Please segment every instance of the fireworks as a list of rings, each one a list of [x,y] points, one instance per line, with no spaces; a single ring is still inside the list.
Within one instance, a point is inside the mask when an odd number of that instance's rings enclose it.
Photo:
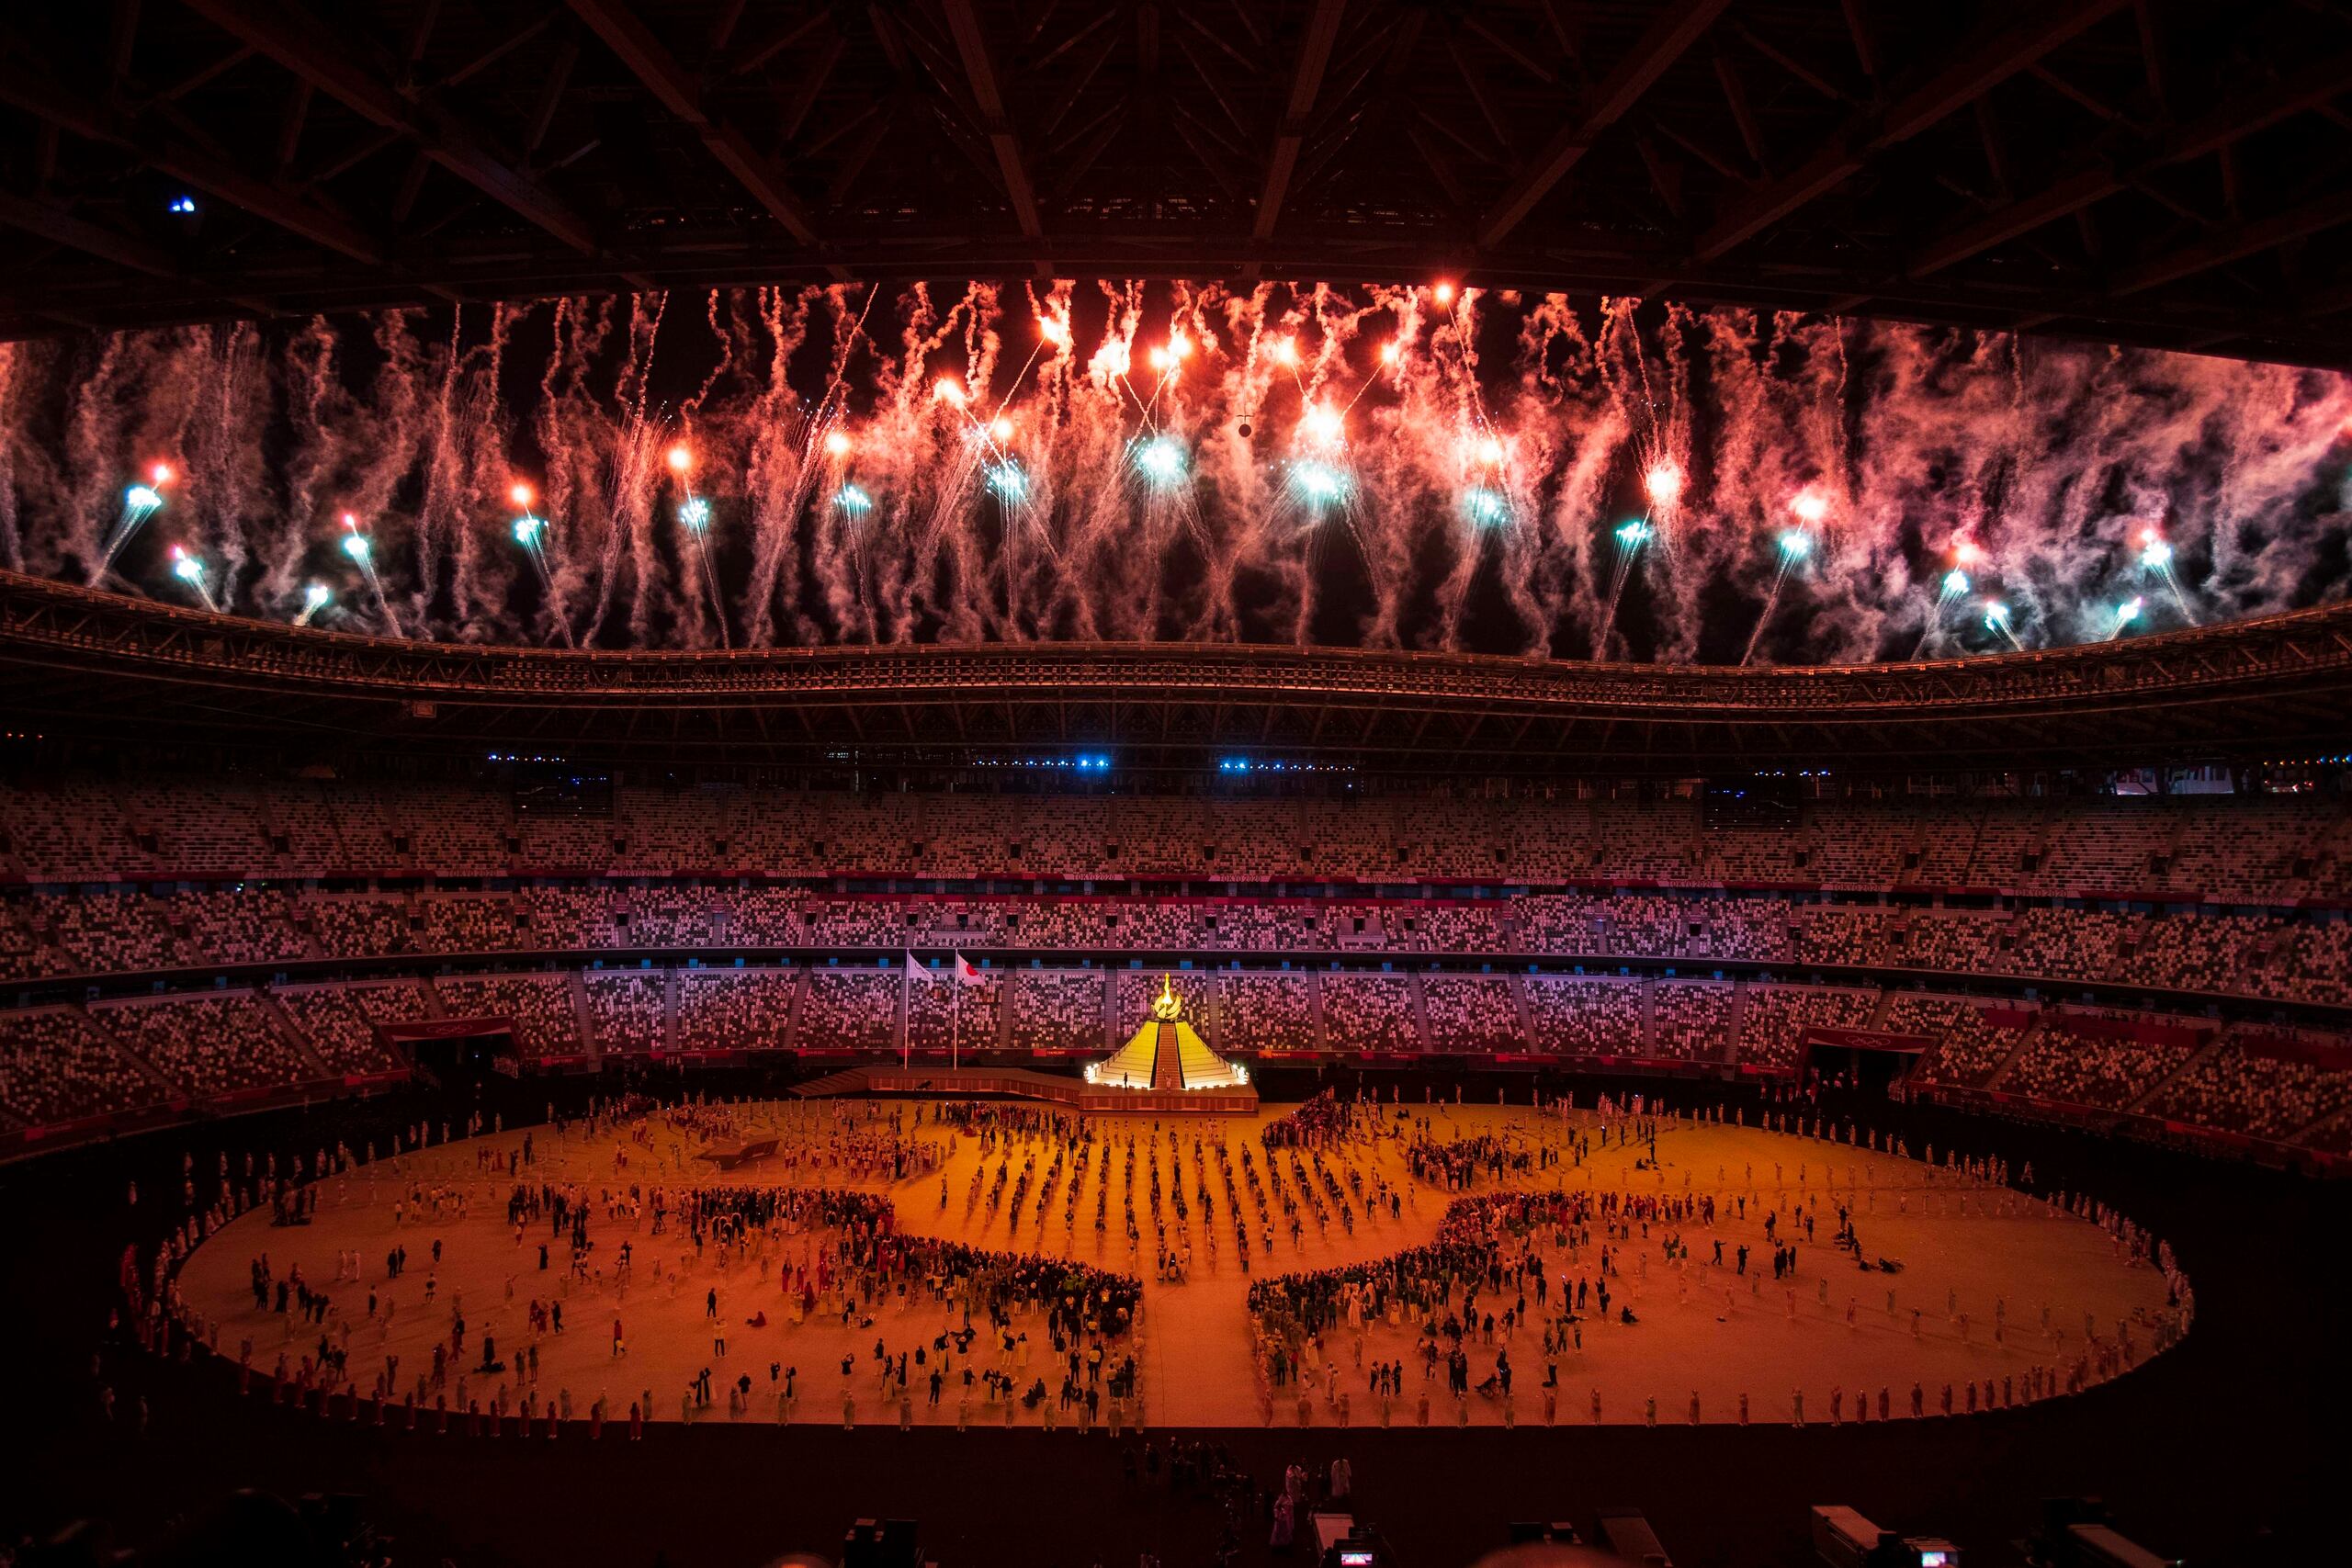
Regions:
[[[1942,629],[1948,612],[1972,591],[1973,583],[1967,569],[1983,560],[1983,551],[1966,536],[1957,536],[1951,548],[1954,564],[1941,578],[1938,596],[1911,654],[1914,660],[1921,658]]]
[[[1784,584],[1791,571],[1811,556],[1815,547],[1814,536],[1801,528],[1783,529],[1778,539],[1779,565],[1771,586],[1740,660],[1743,667],[1752,660],[1775,609]],[[1792,511],[1815,522],[1826,513],[1826,504],[1809,491],[1792,503]]]
[[[1641,546],[1650,541],[1656,530],[1649,516],[1617,529],[1620,547],[1607,597],[1606,608],[1594,646],[1593,658],[1605,659],[1613,634],[1618,609]],[[1684,491],[1686,477],[1680,467],[1668,458],[1651,461],[1641,479],[1653,515],[1672,511]]]
[[[303,606],[292,623],[298,626],[309,626],[318,613],[332,603],[332,591],[323,583],[313,581],[307,585],[304,592]]]
[[[2155,572],[2168,590],[2184,621],[2192,626],[2199,624],[2175,570],[2175,558],[2172,547],[2154,526],[2143,529],[2139,538],[2141,547],[2139,560],[2143,569]]]
[[[1027,499],[1029,489],[1029,478],[1019,464],[1009,458],[989,465],[986,470],[985,479],[988,489],[1007,503],[1018,503]]]
[[[1606,613],[1594,643],[1592,656],[1596,660],[1606,658],[1614,626],[1616,612],[1636,556],[1654,536],[1654,526],[1647,518],[1629,520],[1614,531],[1619,547],[1609,589]]]
[[[1186,474],[1186,454],[1182,444],[1172,437],[1162,435],[1145,440],[1136,445],[1135,466],[1149,484],[1159,489],[1169,489],[1182,482]]]
[[[533,563],[555,620],[566,646],[575,646],[568,617],[562,610],[558,585],[546,549],[546,536],[549,527],[548,520],[528,511],[536,493],[530,485],[518,481],[512,486],[508,494],[514,503],[526,510],[511,523],[511,535]]]
[[[1349,489],[1346,474],[1329,464],[1310,460],[1295,463],[1291,469],[1291,481],[1297,492],[1310,506],[1319,509],[1331,505],[1344,499]]]
[[[395,637],[405,635],[376,570],[371,538],[360,530],[356,515],[347,511],[341,514],[341,524],[345,531],[341,543],[344,553],[356,564],[367,580],[389,626]]]
[[[168,464],[157,463],[151,467],[145,482],[133,483],[125,490],[121,510],[96,563],[89,573],[88,581],[94,587],[107,576],[122,549],[154,513],[165,505],[164,491],[177,476]]]
[[[2011,626],[2011,614],[2008,606],[1999,600],[1989,600],[1984,604],[1983,622],[1986,629],[1994,631],[2006,639],[2013,649],[2024,651],[2023,645],[2017,637]]]
[[[1464,512],[1470,521],[1480,527],[1494,527],[1508,523],[1510,514],[1508,502],[1500,492],[1487,487],[1475,487],[1465,491],[1463,500]]]
[[[1695,310],[1668,333],[1634,306],[1479,291],[1434,273],[1412,288],[1230,290],[1210,283],[719,292],[694,312],[615,299],[556,310],[555,346],[528,377],[466,358],[485,324],[461,313],[456,336],[387,318],[380,330],[437,393],[395,400],[346,370],[321,430],[287,417],[300,363],[276,325],[236,329],[269,373],[237,377],[220,341],[127,333],[110,383],[79,397],[67,362],[40,367],[13,447],[29,562],[196,602],[162,558],[172,536],[206,555],[205,586],[224,609],[291,618],[316,575],[334,593],[316,618],[339,627],[499,641],[571,636],[607,649],[1069,636],[1367,638],[1401,645],[1733,662],[1763,625],[1771,659],[1854,660],[2009,648],[1974,604],[2007,597],[2020,637],[2092,640],[2114,633],[2120,601],[2144,600],[2121,634],[2288,607],[2343,592],[2339,521],[2318,502],[2340,476],[2352,381],[2128,351],[2086,381],[2095,355],[2053,343],[1970,349],[1881,323],[1784,322],[1767,357],[1738,318]],[[343,528],[304,499],[340,484],[369,509]],[[220,387],[229,404],[192,423],[175,412],[194,388]],[[2247,468],[2228,456],[2271,440],[2274,457]]]
[[[682,443],[672,446],[666,455],[667,465],[678,479],[682,497],[676,510],[677,519],[692,539],[704,578],[721,648],[731,647],[725,603],[716,568],[710,556],[708,536],[712,514],[710,502],[695,492],[691,479],[695,459],[692,450]]]
[[[173,574],[190,586],[209,611],[219,613],[219,607],[207,582],[203,561],[175,544],[170,550]]]

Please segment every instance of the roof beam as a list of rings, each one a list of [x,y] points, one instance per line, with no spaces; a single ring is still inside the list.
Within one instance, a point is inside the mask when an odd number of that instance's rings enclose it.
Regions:
[[[2321,196],[2266,218],[2228,225],[2190,244],[2117,274],[2109,285],[2110,296],[2128,296],[2239,261],[2296,240],[2352,222],[2352,190],[2339,190]]]
[[[557,197],[486,146],[484,138],[462,123],[455,113],[426,99],[411,100],[367,70],[349,43],[334,37],[311,18],[286,10],[269,0],[182,0],[189,8],[381,129],[398,131],[414,140],[432,161],[575,250],[593,254],[599,249],[593,229]]]
[[[1252,237],[1261,244],[1273,237],[1289,188],[1345,6],[1345,0],[1317,0],[1303,37],[1282,119],[1277,128],[1256,211]]]
[[[2060,179],[2040,191],[2000,207],[1923,246],[1905,265],[1908,276],[1925,277],[2062,217],[2065,217],[2132,186],[2157,169],[2215,152],[2352,90],[2352,54],[2340,54],[2318,62],[2278,81],[2242,93],[2171,131],[2148,156],[2126,166],[2104,160]]]
[[[678,62],[621,0],[566,0],[574,13],[589,27],[672,114],[695,130],[713,157],[781,224],[803,244],[818,244],[817,230],[805,207],[786,185],[781,174],[739,129],[715,119],[703,105],[699,80]]]
[[[242,209],[300,237],[355,261],[379,266],[386,259],[385,248],[376,237],[167,133],[151,136],[98,104],[93,97],[64,85],[57,75],[24,52],[0,49],[0,100],[83,138],[124,151],[174,179]]]
[[[0,190],[0,223],[154,277],[179,280],[185,274],[166,251],[153,243],[78,218],[61,207]]]
[[[1518,174],[1506,192],[1479,221],[1476,237],[1480,249],[1490,248],[1509,234],[1591,148],[1600,134],[1634,107],[1649,88],[1704,32],[1726,7],[1729,0],[1678,0],[1657,16],[1630,52],[1592,92],[1581,114],[1561,129],[1540,153]]]
[[[740,76],[757,70],[775,55],[809,37],[831,21],[830,13],[825,6],[812,6],[806,15],[780,25],[764,39],[729,54],[722,64],[727,75]]]
[[[1701,260],[1714,260],[1838,186],[1865,166],[1872,155],[1919,133],[2129,5],[2131,0],[2056,0],[2030,9],[2018,22],[1979,41],[1910,92],[1841,130],[1787,175],[1764,185],[1729,209],[1699,240],[1694,252]]]
[[[955,39],[983,131],[989,141],[1011,207],[1021,232],[1031,240],[1042,238],[1043,231],[1034,186],[1028,175],[1001,93],[996,69],[971,0],[943,0],[943,8]]]

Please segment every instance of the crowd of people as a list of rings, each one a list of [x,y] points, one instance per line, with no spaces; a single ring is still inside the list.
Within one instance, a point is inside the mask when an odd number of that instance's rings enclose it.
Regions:
[[[1894,964],[2352,1004],[2352,926],[2318,902],[2352,893],[2352,819],[2330,801],[1961,803],[1928,810],[1815,801],[1797,829],[1699,829],[1689,805],[1604,799],[1447,803],[1441,830],[1419,802],[1223,802],[1128,798],[1046,806],[1017,799],[785,796],[773,815],[741,816],[746,798],[618,790],[606,816],[517,814],[507,797],[463,787],[144,784],[135,795],[67,780],[49,787],[0,787],[0,870],[17,881],[0,907],[0,978],[417,953],[732,946],[867,949],[991,947],[1481,953]],[[1674,888],[1389,901],[1329,897],[854,897],[790,886],[743,886],[743,873],[813,881],[853,867],[879,874],[1131,876],[1148,869],[1290,879],[1667,883]],[[2171,912],[2080,908],[2072,899],[2159,887],[2177,894]],[[1943,908],[1932,896],[1944,888],[1998,889],[2011,908]],[[2201,898],[2267,907],[2263,913],[2183,913]],[[187,885],[165,894],[130,889],[168,878]]]
[[[1428,975],[1422,978],[1426,1048],[1449,1054],[1487,1055],[1525,1051],[1527,1036],[1509,981],[1501,976]]]
[[[441,890],[309,894],[224,887],[171,893],[17,891],[0,900],[0,980],[413,954],[730,949],[896,952],[971,948],[1300,953],[1521,953],[1555,958],[1729,959],[1916,968],[2027,979],[2101,980],[2187,991],[2352,1005],[2352,923],[2319,911],[2267,916],[2121,913],[2046,905],[1996,911],[1873,903],[1830,903],[1695,888],[1686,894],[1527,894],[1488,906],[1437,897],[1390,905],[1275,898],[1183,901],[1120,897],[831,898],[793,889],[715,883],[651,886],[605,884],[495,892]]]
[[[1762,1298],[1765,1272],[1794,1317],[1801,1277],[1818,1283],[1818,1314],[1835,1319],[1829,1282],[1810,1250],[1825,1244],[1852,1269],[1900,1272],[1865,1244],[1863,1195],[1826,1159],[1813,1188],[1805,1167],[1772,1172],[1779,1201],[1752,1202],[1747,1191],[1596,1190],[1464,1191],[1497,1150],[1468,1138],[1447,1144],[1416,1135],[1416,1175],[1456,1190],[1430,1243],[1366,1261],[1259,1280],[1249,1290],[1265,1417],[1287,1419],[1295,1393],[1299,1424],[1328,1417],[1346,1426],[1359,1396],[1383,1426],[1401,1418],[1427,1426],[1440,1388],[1449,1421],[1466,1421],[1471,1402],[1498,1405],[1508,1425],[1518,1395],[1539,1400],[1545,1425],[1562,1418],[1563,1367],[1581,1364],[1587,1330],[1636,1329],[1654,1265],[1686,1308],[1720,1292]],[[2072,1216],[2104,1229],[2117,1258],[2161,1274],[2165,1305],[2104,1322],[2086,1313],[2077,1337],[2045,1302],[2037,1325],[2012,1319],[2006,1296],[1992,1299],[1987,1341],[1999,1359],[1992,1374],[1908,1391],[1908,1416],[1965,1415],[2083,1391],[2177,1343],[2193,1319],[2196,1293],[2168,1246],[2104,1202],[2064,1190],[2033,1193],[2032,1168],[1926,1149],[1927,1177],[1939,1214],[1949,1201],[1982,1214]],[[1804,1101],[1784,1097],[1760,1124],[1851,1150],[1883,1148],[1877,1132],[1808,1115]],[[1657,1164],[1657,1138],[1675,1124],[1638,1113],[1604,1125],[1638,1155],[1635,1170]],[[1981,1343],[1957,1288],[1945,1293],[1938,1332],[1964,1348]],[[1905,1398],[1891,1387],[1856,1388],[1852,1419],[1897,1419]],[[1892,1290],[1885,1295],[1885,1325],[1917,1339],[1928,1307],[1898,1308]],[[1847,1392],[1834,1385],[1814,1418],[1847,1419]],[[1806,1422],[1803,1387],[1774,1405],[1796,1426]],[[1605,1419],[1598,1384],[1590,1390],[1590,1420]],[[1856,1327],[1860,1297],[1847,1297],[1844,1324]],[[1589,1150],[1573,1138],[1560,1157],[1581,1160]],[[1889,1135],[1883,1152],[1908,1159],[1911,1150]],[[2020,1374],[2009,1353],[2043,1356]],[[1691,1391],[1686,1419],[1703,1419],[1699,1393]],[[1655,1427],[1659,1401],[1651,1395],[1640,1417]],[[1736,1420],[1749,1421],[1749,1396],[1738,1393]],[[1796,1176],[1792,1206],[1781,1182]]]
[[[756,787],[718,793],[622,785],[577,811],[528,811],[500,785],[148,776],[130,785],[71,774],[0,786],[8,869],[34,882],[376,875],[410,872],[471,879],[570,872],[637,878],[767,871],[816,877],[851,871],[949,877],[1020,874],[1095,879],[1170,873],[1220,874],[1219,879],[1414,873],[1462,882],[1499,875],[1579,882],[1611,871],[1629,881],[1866,887],[2000,887],[2066,897],[2084,891],[2164,889],[2234,903],[2352,893],[2344,807],[2329,797],[1999,798],[1927,801],[1809,800],[1798,824],[1702,824],[1700,802],[1549,789],[1521,796],[1361,796],[1343,800],[1148,796],[899,796]]]
[[[1408,1168],[1420,1179],[1451,1191],[1464,1190],[1485,1182],[1498,1182],[1530,1171],[1548,1150],[1494,1134],[1479,1134],[1440,1141],[1426,1117],[1416,1122],[1406,1149]]]
[[[1326,1089],[1266,1124],[1261,1137],[1267,1149],[1288,1147],[1327,1148],[1377,1133],[1382,1120],[1377,1102],[1364,1097],[1360,1090],[1355,1098],[1342,1100],[1334,1089]]]
[[[727,1055],[780,1050],[892,1060],[903,1051],[1104,1050],[1142,1014],[1159,978],[1124,970],[989,969],[975,985],[889,968],[570,971],[313,983],[0,1010],[0,1126],[42,1127],[276,1091],[320,1093],[406,1071],[406,1058],[383,1031],[444,1017],[505,1026],[525,1062],[641,1057],[670,1052]],[[2078,1010],[1905,990],[1633,976],[1373,975],[1328,972],[1202,975],[1186,985],[1187,1016],[1216,1049],[1248,1056],[1400,1053],[1608,1058],[1790,1075],[1816,1043],[1848,1030],[1925,1046],[1911,1083],[1926,1090],[1996,1090],[2018,1103],[2142,1115],[2320,1148],[2352,1101],[2352,1046],[2343,1035],[2307,1030],[2285,1046],[2270,1025],[2222,1025],[2209,1018],[2107,1009],[2139,1032],[2123,1037]]]
[[[595,1359],[625,1376],[648,1297],[700,1300],[711,1356],[673,1394],[680,1420],[704,1419],[723,1395],[730,1419],[773,1409],[775,1419],[852,1419],[861,1395],[884,1416],[920,1400],[989,1416],[1117,1426],[1139,1414],[1142,1370],[1130,1340],[1141,1298],[1136,1279],[1072,1259],[978,1247],[906,1231],[890,1193],[933,1170],[944,1133],[1001,1132],[1017,1108],[823,1104],[779,1107],[696,1099],[665,1107],[631,1095],[471,1151],[471,1168],[454,1157],[453,1141],[504,1130],[497,1117],[406,1125],[389,1145],[220,1157],[216,1172],[186,1162],[181,1221],[152,1259],[125,1254],[121,1282],[142,1338],[203,1345],[237,1361],[239,1386],[310,1410],[447,1432],[537,1434],[544,1423],[585,1421],[592,1436],[624,1420],[620,1399],[576,1400],[568,1377],[540,1364],[569,1329],[610,1344]],[[255,1208],[289,1225],[356,1202],[380,1214],[381,1257],[338,1249],[332,1270],[274,1262],[266,1230],[244,1265],[252,1305],[223,1338],[222,1317],[197,1315],[179,1294],[179,1268],[203,1239]],[[776,1360],[728,1376],[731,1314],[746,1331],[768,1327],[769,1316],[876,1334],[870,1356],[844,1358],[838,1378]],[[696,1153],[763,1129],[783,1134],[773,1179],[746,1184],[695,1179]],[[461,1249],[481,1249],[484,1225],[517,1263],[501,1302],[470,1302],[453,1274]],[[575,1151],[611,1146],[609,1180],[582,1180],[580,1166],[548,1159],[571,1139]],[[650,1388],[624,1396],[630,1436],[673,1409]],[[422,1348],[391,1332],[423,1312],[431,1335]],[[804,1415],[798,1402],[813,1392],[827,1402]]]
[[[1817,1028],[1927,1037],[1919,1083],[2050,1104],[2152,1115],[2320,1149],[2343,1144],[2352,1049],[2342,1031],[2279,1057],[2241,1025],[2229,1050],[2165,1049],[1989,1015],[2049,1011],[1913,991],[1706,976],[1703,960],[1905,968],[2015,986],[2096,981],[2193,994],[2163,1005],[2212,1032],[2204,995],[2352,1007],[2352,817],[2335,800],[1810,802],[1794,828],[1700,827],[1691,803],[1592,797],[1430,802],[909,797],[617,789],[601,808],[537,814],[473,786],[72,777],[0,790],[0,981],[189,970],[161,995],[0,1010],[0,1133],[320,1086],[401,1070],[381,1030],[438,1017],[510,1020],[516,1053],[537,1062],[788,1049],[877,1055],[998,1047],[1082,1053],[1110,1044],[1141,1015],[1132,974],[1029,966],[1025,954],[1189,950],[1213,954],[1509,954],[1603,974],[1371,972],[1331,965],[1219,973],[1193,983],[1190,1019],[1220,1049],[1249,1057],[1302,1052],[1612,1058],[1713,1070],[1794,1071]],[[260,987],[220,968],[359,958],[751,948],[763,969],[580,969]],[[1223,894],[852,894],[824,882],[847,867],[967,878],[1016,872],[1125,878],[1157,870],[1224,877]],[[972,986],[911,985],[881,957],[1012,948]],[[1402,877],[1466,882],[1509,874],[1487,897],[1365,897],[1362,884]],[[2101,897],[2118,889],[2179,893],[2161,912]],[[1665,975],[1605,974],[1612,960],[1693,961]],[[1249,890],[1254,875],[1330,885]],[[2201,894],[2233,912],[2190,912]]]
[[[1317,977],[1325,1039],[1332,1049],[1352,1052],[1407,1052],[1425,1048],[1415,1017],[1413,988],[1408,977],[1395,976],[1354,974],[1327,974]]]
[[[588,973],[582,981],[598,1050],[608,1055],[645,1055],[665,1043],[668,981],[662,973]]]

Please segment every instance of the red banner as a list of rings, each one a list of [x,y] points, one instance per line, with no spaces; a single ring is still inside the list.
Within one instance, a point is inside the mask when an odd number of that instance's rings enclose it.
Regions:
[[[2329,1070],[2352,1070],[2352,1043],[2340,1038],[2309,1039],[2273,1034],[2250,1032],[2233,1035],[2231,1041],[2249,1056],[2278,1061],[2304,1064]]]

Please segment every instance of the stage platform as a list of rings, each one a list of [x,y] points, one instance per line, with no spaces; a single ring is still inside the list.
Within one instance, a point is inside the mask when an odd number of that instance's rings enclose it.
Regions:
[[[952,1068],[882,1066],[849,1068],[796,1086],[790,1092],[801,1099],[852,1095],[948,1097],[1000,1096],[1047,1101],[1091,1112],[1116,1113],[1254,1115],[1259,1104],[1257,1090],[1249,1086],[1186,1090],[1129,1089],[1091,1085],[1079,1077],[1012,1068]]]

